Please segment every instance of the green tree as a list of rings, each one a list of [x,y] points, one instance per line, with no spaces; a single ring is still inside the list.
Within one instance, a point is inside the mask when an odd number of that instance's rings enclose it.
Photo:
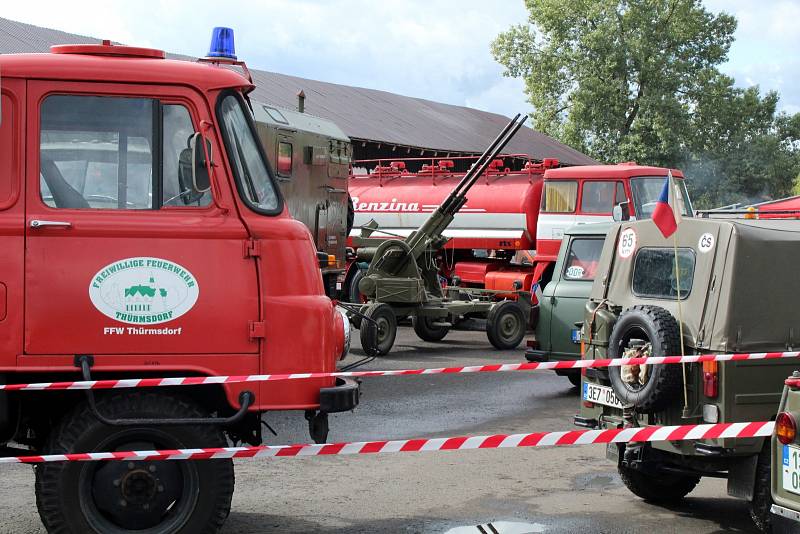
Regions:
[[[709,206],[736,199],[789,193],[800,168],[795,148],[798,130],[795,118],[775,114],[779,95],[770,92],[761,97],[758,88],[738,89],[731,78],[720,73],[718,66],[726,60],[736,26],[735,18],[727,14],[713,15],[697,0],[526,0],[529,16],[528,24],[518,25],[499,35],[492,45],[493,56],[506,68],[505,75],[523,78],[533,113],[534,127],[604,162],[634,160],[643,163],[679,167],[698,173],[698,178],[689,182],[698,205]]]

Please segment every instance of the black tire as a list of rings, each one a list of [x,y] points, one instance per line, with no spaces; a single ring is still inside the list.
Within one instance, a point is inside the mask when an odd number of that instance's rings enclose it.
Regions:
[[[359,281],[365,277],[364,272],[360,269],[356,269],[356,271],[351,278],[347,291],[348,302],[355,303],[364,303],[365,300],[358,288]]]
[[[449,331],[449,327],[443,326],[434,326],[432,318],[426,317],[415,316],[411,318],[414,331],[421,340],[429,342],[438,342],[445,338]]]
[[[656,504],[667,504],[674,503],[682,499],[692,491],[699,482],[700,478],[688,475],[663,474],[655,475],[648,474],[619,465],[618,472],[625,486],[635,495],[649,502]]]
[[[641,340],[651,343],[651,356],[668,356],[680,354],[679,328],[675,319],[666,309],[654,306],[635,306],[623,312],[614,326],[609,341],[608,358],[620,358],[632,340]],[[680,365],[650,365],[648,369],[648,377],[645,384],[629,384],[622,379],[620,367],[609,367],[608,371],[612,388],[622,403],[634,405],[639,412],[644,413],[656,412],[665,408],[674,402],[679,396],[682,383],[682,375]]]
[[[515,349],[520,343],[524,337],[526,330],[525,317],[524,313],[519,304],[515,301],[503,301],[492,306],[488,314],[486,326],[487,336],[491,344],[496,348],[500,350],[508,350]]]
[[[380,356],[388,354],[394,343],[397,331],[397,318],[392,308],[388,304],[382,303],[373,303],[364,311],[365,319],[362,319],[360,331],[360,337],[363,350],[370,356]],[[369,322],[366,318],[373,320]]]
[[[566,375],[570,383],[575,387],[580,387],[581,383],[581,376],[580,371],[576,371],[578,372],[571,372]]]
[[[36,467],[35,495],[40,518],[49,533],[86,533],[93,532],[115,534],[134,531],[144,533],[217,533],[229,514],[234,487],[234,472],[232,459],[194,461],[84,462],[45,463]],[[100,423],[83,403],[62,418],[49,437],[46,448],[47,454],[99,451],[204,447],[223,447],[228,445],[219,427],[204,425],[142,426],[111,427]],[[126,392],[98,398],[98,410],[109,418],[179,418],[208,416],[194,403],[180,396],[148,392]]]
[[[754,490],[753,497],[749,504],[749,513],[757,529],[761,532],[767,533],[772,531],[772,525],[770,509],[773,502],[771,495],[771,462],[770,441],[768,438],[766,444],[759,454],[757,459]]]

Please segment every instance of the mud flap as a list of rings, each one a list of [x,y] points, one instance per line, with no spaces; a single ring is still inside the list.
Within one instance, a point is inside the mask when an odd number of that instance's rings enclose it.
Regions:
[[[730,464],[727,482],[727,491],[728,495],[738,498],[744,499],[749,501],[753,499],[756,470],[758,455],[754,455],[740,459]]]

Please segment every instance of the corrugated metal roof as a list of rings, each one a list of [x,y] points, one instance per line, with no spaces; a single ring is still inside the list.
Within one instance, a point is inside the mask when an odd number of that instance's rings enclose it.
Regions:
[[[288,108],[296,108],[297,92],[302,89],[306,95],[306,112],[334,121],[351,138],[390,144],[452,152],[482,152],[509,119],[499,114],[376,90],[336,84],[276,73],[250,69],[257,87],[252,96],[256,100]],[[97,43],[99,39],[77,35],[0,18],[0,53],[48,52],[51,45],[74,43]],[[523,153],[537,159],[556,158],[563,163],[574,165],[595,164],[595,160],[539,132],[524,126],[506,148],[506,153]],[[185,56],[169,55],[174,58],[189,59]]]
[[[49,52],[51,46],[55,44],[82,44],[99,43],[100,39],[83,36],[31,25],[7,19],[0,17],[0,53],[40,53]]]

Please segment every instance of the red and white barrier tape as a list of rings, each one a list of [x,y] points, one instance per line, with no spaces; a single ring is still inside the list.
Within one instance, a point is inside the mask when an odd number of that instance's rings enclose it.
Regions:
[[[531,362],[512,364],[493,364],[474,366],[389,370],[276,374],[243,375],[237,376],[208,376],[103,380],[50,382],[22,384],[0,384],[0,390],[13,391],[115,389],[239,383],[277,381],[318,378],[393,376],[431,374],[448,374],[575,369],[609,367],[648,364],[652,365],[719,361],[717,362],[732,361],[796,358],[800,355],[800,351],[728,354],[713,354],[678,356],[604,359],[546,362]]]
[[[39,463],[71,461],[126,460],[131,461],[224,459],[229,458],[328,456],[335,455],[355,455],[452,450],[487,449],[561,446],[614,443],[672,441],[710,439],[768,437],[773,433],[774,422],[743,422],[739,423],[729,423],[594,430],[583,430],[521,434],[399,440],[325,444],[311,444],[167,450],[78,453],[0,458],[0,463]]]

